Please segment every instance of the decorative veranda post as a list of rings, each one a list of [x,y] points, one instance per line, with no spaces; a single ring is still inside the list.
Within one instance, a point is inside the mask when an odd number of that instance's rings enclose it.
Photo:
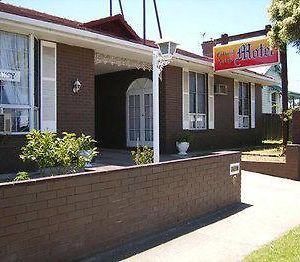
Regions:
[[[179,45],[174,42],[165,40],[161,40],[156,43],[159,49],[153,51],[153,143],[154,159],[154,163],[159,163],[160,159],[159,155],[160,151],[159,128],[159,76],[162,71],[164,67],[170,63],[172,58],[176,51],[177,45]]]

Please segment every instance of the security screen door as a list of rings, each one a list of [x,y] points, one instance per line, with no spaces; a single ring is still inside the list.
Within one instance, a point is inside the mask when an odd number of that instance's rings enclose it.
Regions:
[[[152,80],[145,78],[141,78],[134,81],[129,87],[127,91],[127,147],[135,147],[138,145],[142,146],[146,145],[152,148],[153,142],[153,113],[152,90]]]

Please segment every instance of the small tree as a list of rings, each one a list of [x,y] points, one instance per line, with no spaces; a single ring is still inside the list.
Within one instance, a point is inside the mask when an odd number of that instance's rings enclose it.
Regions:
[[[284,114],[288,111],[288,84],[287,61],[287,45],[291,44],[296,47],[300,53],[300,0],[272,0],[271,4],[268,11],[272,24],[272,28],[268,35],[269,40],[272,46],[280,48],[280,59],[282,67],[281,77],[282,79],[282,108]],[[288,139],[289,127],[288,121],[283,121],[282,125],[283,129],[283,146],[286,147]]]
[[[297,47],[298,51],[300,51],[300,0],[272,0],[271,4],[268,11],[272,24],[272,28],[268,35],[272,46],[280,47],[281,48],[285,47],[285,45],[290,44]]]

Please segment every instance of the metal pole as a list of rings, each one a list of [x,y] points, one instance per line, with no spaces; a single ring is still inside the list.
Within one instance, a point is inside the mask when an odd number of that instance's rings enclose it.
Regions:
[[[124,15],[122,5],[121,0],[119,0],[119,4],[122,16],[124,17]]]
[[[154,159],[154,163],[159,163],[160,159],[159,153],[160,151],[159,142],[160,144],[159,137],[159,79],[158,58],[158,53],[157,51],[153,51],[153,143]]]
[[[112,0],[110,0],[110,16],[112,16]]]
[[[143,42],[145,45],[146,39],[146,0],[143,0]]]
[[[286,46],[285,46],[281,48],[280,53],[280,60],[282,67],[281,77],[282,81],[282,109],[284,113],[288,108],[288,86],[287,59],[287,50]],[[287,145],[289,133],[289,125],[288,121],[283,121],[282,128],[283,134],[283,144],[286,148]]]
[[[162,33],[160,23],[158,12],[157,5],[156,4],[156,0],[153,0],[155,10],[157,23],[160,37],[162,40]]]

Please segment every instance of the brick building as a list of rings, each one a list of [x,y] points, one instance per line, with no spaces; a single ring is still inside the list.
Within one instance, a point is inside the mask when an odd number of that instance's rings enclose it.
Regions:
[[[85,23],[68,20],[8,4],[0,3],[0,48],[0,173],[26,168],[18,159],[19,148],[24,142],[24,135],[34,128],[56,132],[69,131],[88,134],[95,137],[100,147],[117,148],[125,148],[140,145],[152,145],[152,52],[156,47],[153,41],[144,42],[127,23],[121,15],[114,16]],[[160,131],[161,151],[165,153],[175,152],[175,140],[183,130],[187,130],[193,134],[192,149],[217,148],[257,143],[261,138],[261,86],[275,84],[274,79],[246,70],[231,70],[214,74],[212,59],[179,49],[170,65],[164,69],[160,84]],[[73,85],[79,82],[81,86],[79,92]]]

